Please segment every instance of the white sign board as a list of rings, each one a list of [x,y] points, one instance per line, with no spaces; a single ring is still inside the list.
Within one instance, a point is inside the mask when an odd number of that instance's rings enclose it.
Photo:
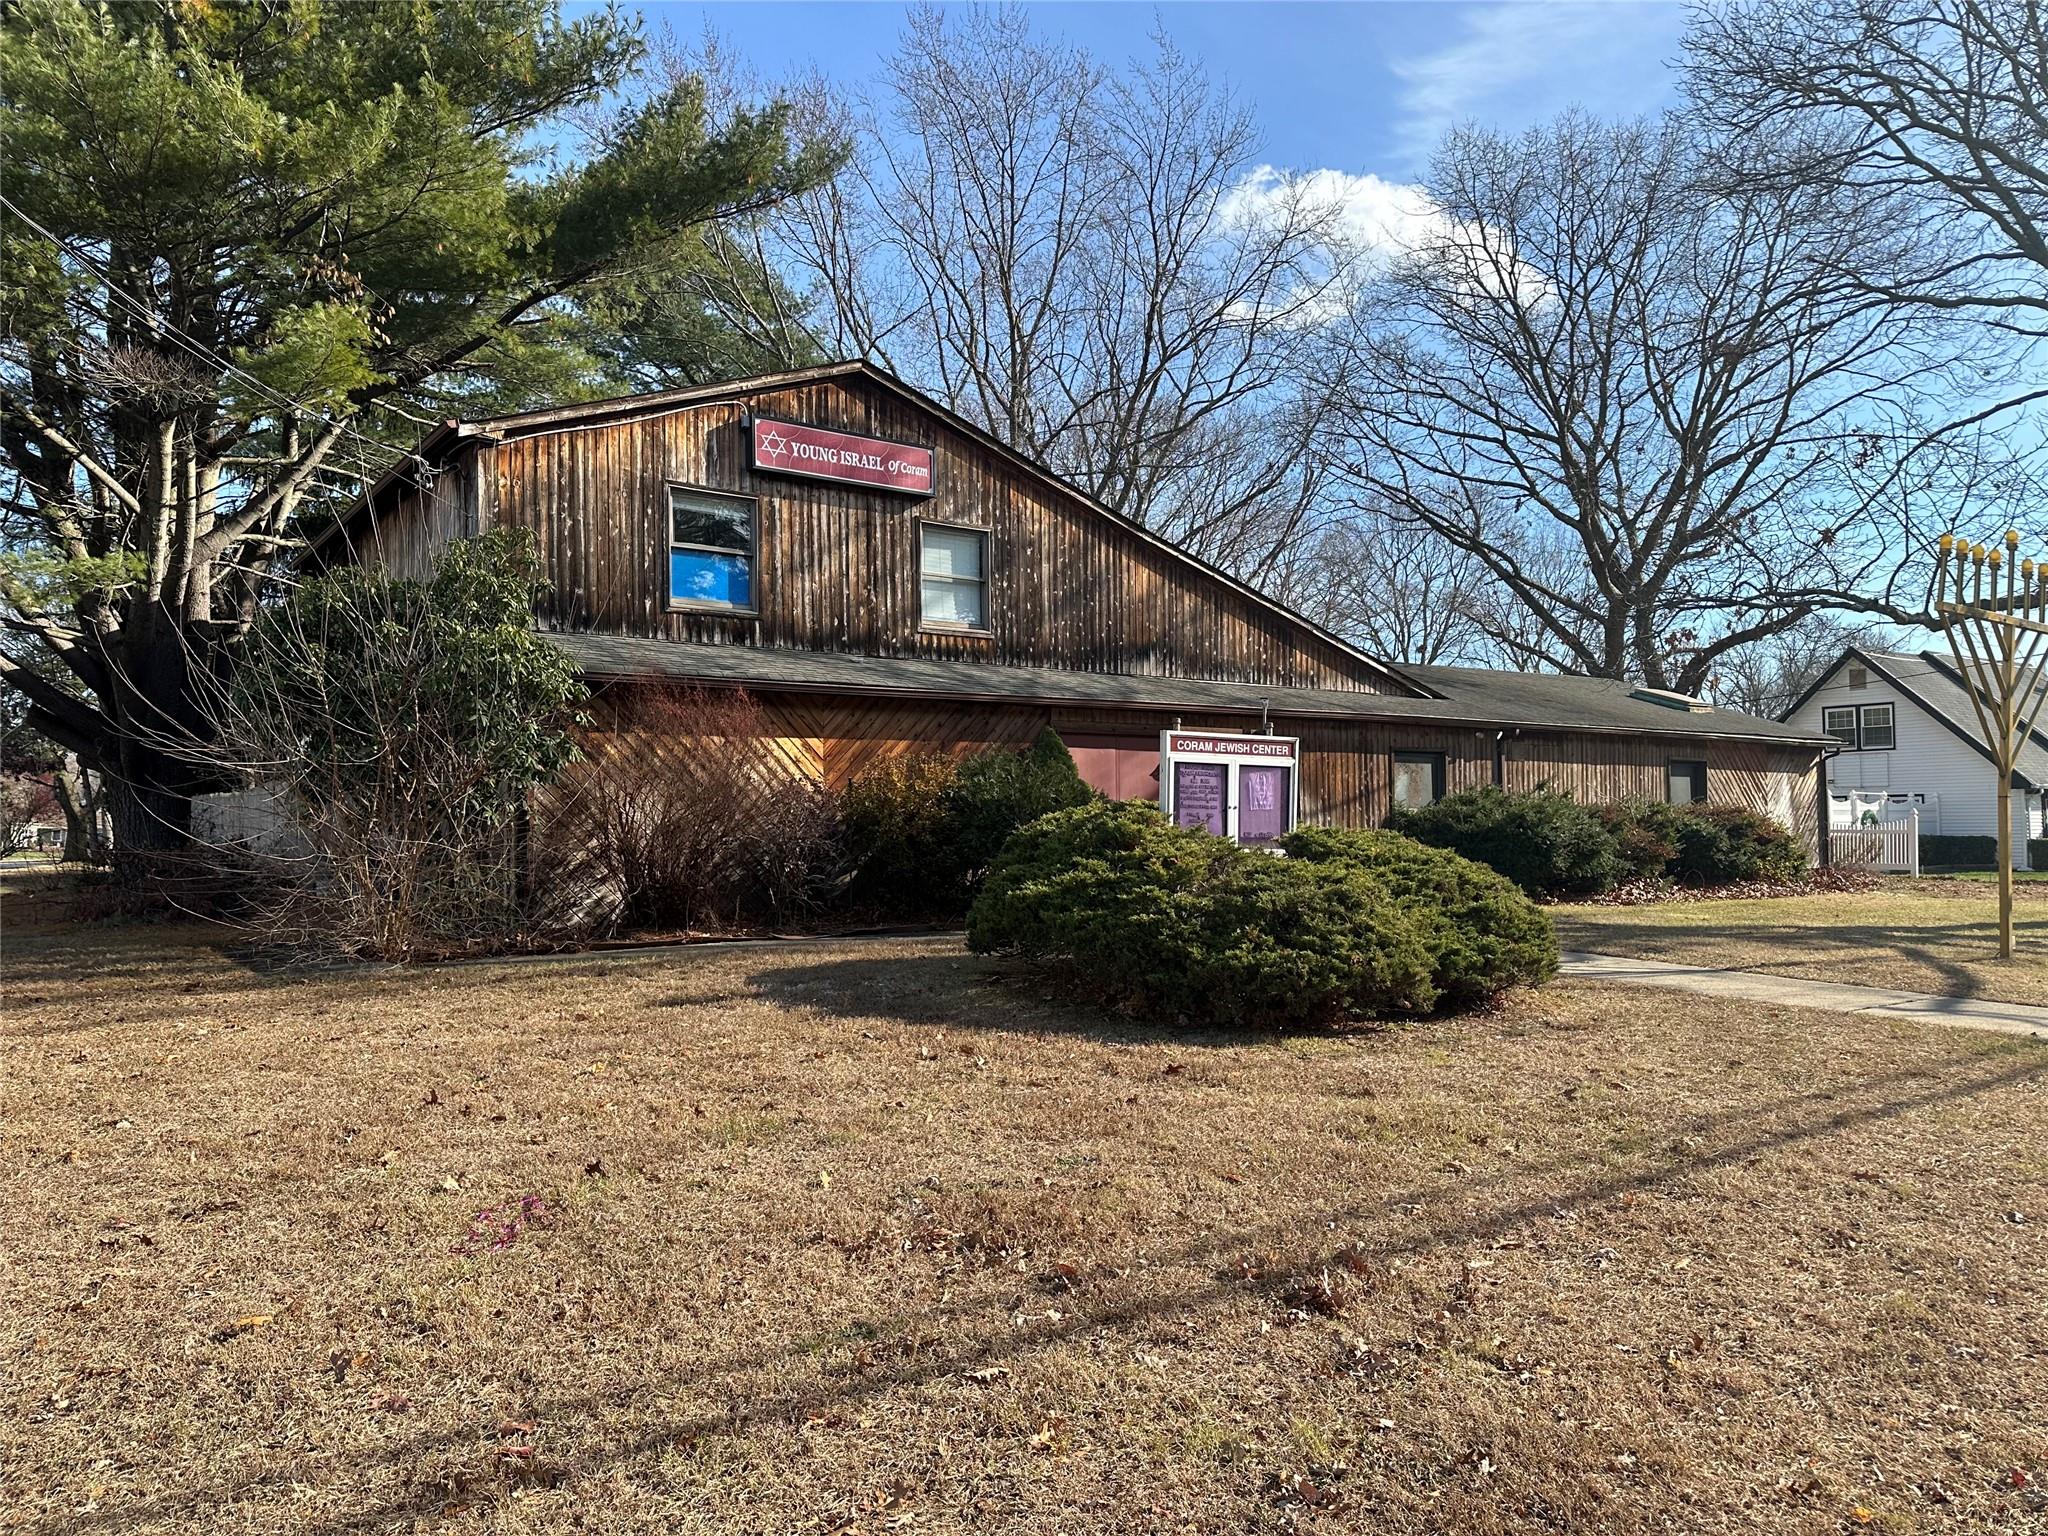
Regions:
[[[1174,731],[1161,732],[1161,805],[1173,823],[1227,837],[1245,846],[1272,846],[1298,823],[1300,741],[1296,738]]]

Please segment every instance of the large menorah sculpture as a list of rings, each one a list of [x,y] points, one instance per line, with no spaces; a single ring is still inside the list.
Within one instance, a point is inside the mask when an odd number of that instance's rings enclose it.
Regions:
[[[1942,534],[1934,605],[1997,770],[1999,957],[2012,957],[2012,848],[2011,787],[2021,748],[2031,735],[2048,691],[2043,664],[2048,658],[2048,564],[2014,560],[2020,535],[2007,531],[2004,552]]]

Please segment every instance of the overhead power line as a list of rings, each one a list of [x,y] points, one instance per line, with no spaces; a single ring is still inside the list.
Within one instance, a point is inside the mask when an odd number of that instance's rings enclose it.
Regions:
[[[91,273],[111,297],[139,319],[202,362],[253,387],[272,404],[339,430],[359,446],[344,465],[369,485],[395,461],[390,450],[374,443],[347,419],[337,419],[304,402],[296,401],[217,352],[161,315],[148,303],[125,290],[94,258],[26,213],[4,193],[0,193],[0,205],[29,229]],[[429,428],[437,423],[380,401],[380,407]]]

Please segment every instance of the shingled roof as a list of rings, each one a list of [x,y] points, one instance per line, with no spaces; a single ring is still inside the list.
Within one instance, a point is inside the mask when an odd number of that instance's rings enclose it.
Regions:
[[[1645,700],[1627,683],[1604,679],[1443,667],[1405,667],[1401,671],[1446,696],[1435,698],[1026,667],[736,645],[711,645],[591,633],[548,633],[544,637],[562,649],[591,681],[669,678],[767,691],[805,691],[1043,704],[1095,704],[1310,718],[1414,721],[1486,729],[1534,728],[1620,734],[1747,740],[1820,747],[1837,743],[1779,722],[1722,710],[1691,711]]]

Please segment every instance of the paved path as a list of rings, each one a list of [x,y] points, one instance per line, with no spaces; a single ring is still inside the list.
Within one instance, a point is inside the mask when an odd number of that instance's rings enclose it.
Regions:
[[[1863,1012],[2048,1039],[2048,1007],[1777,976],[1758,972],[1679,964],[1647,959],[1569,951],[1562,954],[1561,976],[1610,983],[1658,986],[1709,995],[1840,1012]]]

